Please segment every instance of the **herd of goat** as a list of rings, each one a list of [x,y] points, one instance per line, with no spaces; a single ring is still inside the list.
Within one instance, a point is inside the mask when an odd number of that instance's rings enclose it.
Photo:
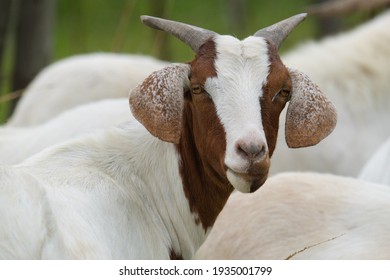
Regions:
[[[261,29],[243,40],[179,22],[144,16],[141,20],[148,26],[168,32],[188,45],[197,54],[190,63],[170,63],[140,55],[98,54],[80,55],[57,62],[44,69],[27,88],[14,113],[0,131],[0,259],[390,259],[390,124],[388,120],[390,109],[389,79],[390,75],[390,11],[386,11],[352,30],[317,41],[305,43],[279,57],[278,47],[306,15],[300,14]]]

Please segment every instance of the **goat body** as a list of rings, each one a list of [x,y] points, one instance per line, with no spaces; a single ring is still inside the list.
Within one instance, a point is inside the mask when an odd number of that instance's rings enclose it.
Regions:
[[[108,132],[100,132],[98,136],[86,136],[82,139],[44,151],[14,168],[5,166],[1,168],[1,233],[0,255],[2,259],[38,259],[80,258],[93,259],[168,259],[170,251],[165,248],[171,248],[181,252],[187,259],[196,247],[200,245],[206,232],[192,221],[196,218],[190,211],[183,189],[179,180],[178,155],[172,144],[162,142],[148,134],[138,122],[132,122],[122,127],[113,129]]]
[[[388,186],[369,183],[364,181],[346,177],[315,173],[281,173],[270,178],[258,192],[248,195],[234,192],[230,197],[206,240],[196,254],[194,259],[390,259],[390,237],[388,233],[390,229],[390,194]]]
[[[7,122],[7,126],[28,126],[40,124],[75,106],[90,102],[108,98],[127,98],[130,91],[152,72],[168,65],[168,63],[148,56],[107,53],[92,53],[94,54],[78,55],[61,60],[50,65],[41,71],[27,87],[13,114]]]
[[[377,183],[390,185],[390,138],[382,144],[369,160],[363,167],[359,175],[360,179],[369,181]]]
[[[91,133],[97,130],[117,125],[130,119],[130,117],[127,98],[117,98],[115,99],[107,99],[89,103],[74,107],[62,113],[50,120],[41,124],[25,127],[15,127],[5,126],[0,128],[0,163],[7,164],[14,164],[19,163],[30,156],[50,146],[57,144],[86,133]]]

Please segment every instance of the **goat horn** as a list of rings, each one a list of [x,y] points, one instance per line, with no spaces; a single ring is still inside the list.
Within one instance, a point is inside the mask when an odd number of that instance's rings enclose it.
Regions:
[[[173,35],[185,43],[189,46],[197,53],[199,49],[206,41],[218,34],[214,32],[184,23],[149,16],[141,15],[141,21],[146,25],[153,28],[167,32]]]
[[[305,19],[307,15],[306,13],[302,13],[291,17],[281,21],[277,23],[262,29],[258,30],[254,35],[254,36],[259,37],[263,37],[271,42],[279,49],[279,48],[281,44],[287,37],[292,30],[301,22]]]

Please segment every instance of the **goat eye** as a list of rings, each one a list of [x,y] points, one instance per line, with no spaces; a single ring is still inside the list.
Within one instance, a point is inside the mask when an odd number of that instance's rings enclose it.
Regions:
[[[196,84],[194,86],[193,84],[191,90],[193,94],[198,94],[202,93],[203,89],[201,86],[202,85]]]
[[[288,98],[290,98],[291,91],[287,89],[281,89],[279,93],[281,97],[286,98],[290,99]]]
[[[272,100],[273,103],[276,99],[282,98],[284,100],[288,101],[290,99],[291,91],[289,89],[283,88],[279,90],[275,95]]]

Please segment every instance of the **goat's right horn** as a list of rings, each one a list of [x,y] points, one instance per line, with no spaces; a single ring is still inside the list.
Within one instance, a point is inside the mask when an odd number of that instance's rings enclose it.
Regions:
[[[206,41],[218,34],[214,32],[184,23],[149,16],[141,15],[141,21],[146,25],[153,28],[167,32],[173,35],[185,43],[189,46],[197,53],[199,49]]]
[[[296,26],[306,18],[307,14],[306,13],[303,13],[296,15],[281,21],[272,25],[259,30],[253,35],[257,37],[262,37],[269,40],[272,43],[279,49],[279,48],[281,44],[287,37]]]

